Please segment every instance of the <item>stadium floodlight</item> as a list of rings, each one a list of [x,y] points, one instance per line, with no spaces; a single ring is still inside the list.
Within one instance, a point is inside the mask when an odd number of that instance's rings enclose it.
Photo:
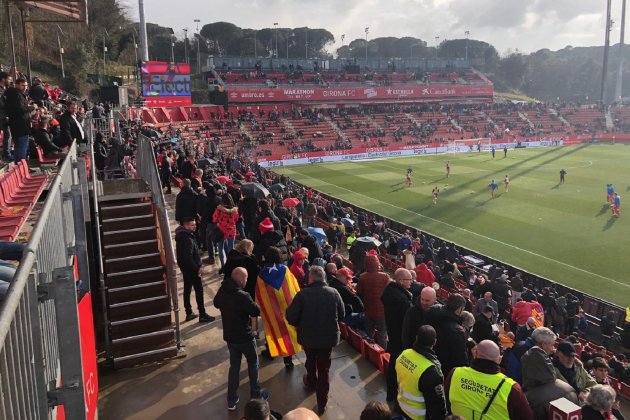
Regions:
[[[278,58],[278,23],[276,22],[277,23],[273,23],[273,25],[275,29],[275,57]]]
[[[62,74],[62,78],[66,79],[65,78],[65,74],[63,58],[64,50],[61,44],[60,39],[60,34],[64,36],[64,34],[60,26],[58,24],[56,25],[57,31],[57,38],[59,51],[61,68]]]
[[[465,60],[468,61],[468,43],[469,39],[470,31],[466,30],[465,33],[466,38],[465,49]]]
[[[366,27],[365,30],[366,39],[365,50],[365,55],[366,67],[367,67],[368,49],[368,41],[369,27]]]

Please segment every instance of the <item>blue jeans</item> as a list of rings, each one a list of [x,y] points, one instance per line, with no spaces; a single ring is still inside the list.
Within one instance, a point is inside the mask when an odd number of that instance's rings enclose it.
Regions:
[[[232,250],[234,247],[235,238],[231,238],[229,239],[223,239],[223,240],[219,242],[218,247],[219,245],[219,256],[221,268],[224,265],[228,254],[230,250]]]
[[[12,157],[11,140],[11,132],[9,126],[7,126],[3,128],[4,137],[3,138],[3,153],[2,157]]]
[[[28,151],[29,141],[29,135],[26,135],[15,138],[14,139],[15,146],[14,151],[14,159],[15,163],[19,163],[22,159],[26,159]]]
[[[244,355],[247,361],[250,387],[250,398],[256,398],[260,397],[261,389],[259,382],[259,362],[256,347],[256,341],[253,339],[245,343],[227,343],[230,357],[230,364],[228,376],[228,388],[227,397],[228,405],[234,405],[238,398],[238,390],[240,379],[240,369],[242,356]]]

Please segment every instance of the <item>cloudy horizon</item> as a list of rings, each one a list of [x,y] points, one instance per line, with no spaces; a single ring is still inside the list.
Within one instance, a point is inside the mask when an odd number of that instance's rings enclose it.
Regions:
[[[334,54],[341,45],[340,36],[345,33],[345,44],[355,39],[365,37],[364,28],[369,27],[369,38],[413,36],[426,41],[430,47],[446,39],[464,38],[466,30],[470,32],[470,38],[490,43],[502,54],[509,50],[529,53],[545,48],[556,50],[569,46],[600,46],[604,44],[605,2],[598,0],[553,0],[416,0],[390,0],[386,2],[375,0],[320,0],[316,2],[276,0],[220,0],[213,2],[211,9],[204,0],[185,0],[185,7],[178,9],[161,8],[157,0],[144,0],[146,22],[172,27],[181,38],[184,27],[194,31],[197,24],[192,20],[201,19],[200,26],[217,21],[230,22],[240,27],[257,29],[273,27],[273,22],[278,22],[280,27],[296,27],[325,28],[335,36],[335,44],[328,47],[328,51]],[[621,17],[621,1],[614,1],[611,18],[614,22],[611,33],[611,45],[618,43]],[[138,20],[137,1],[123,0],[132,19]]]

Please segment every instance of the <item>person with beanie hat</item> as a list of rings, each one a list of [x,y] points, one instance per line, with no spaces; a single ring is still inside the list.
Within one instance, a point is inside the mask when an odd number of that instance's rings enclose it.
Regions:
[[[289,260],[287,243],[285,237],[280,230],[276,230],[270,218],[264,218],[258,225],[258,230],[259,234],[257,239],[252,241],[255,243],[254,254],[261,266],[264,264],[263,256],[266,250],[271,246],[278,248],[280,252],[281,263],[287,265]]]
[[[366,332],[369,338],[373,338],[376,333],[376,341],[382,348],[386,348],[387,344],[387,334],[385,322],[384,307],[380,299],[384,289],[391,280],[388,274],[383,272],[378,257],[373,255],[366,255],[364,261],[366,272],[360,275],[357,285],[356,291],[363,301],[365,310],[365,322]]]

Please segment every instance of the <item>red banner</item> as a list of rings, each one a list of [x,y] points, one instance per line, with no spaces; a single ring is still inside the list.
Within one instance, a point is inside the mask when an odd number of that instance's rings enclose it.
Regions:
[[[78,304],[80,331],[81,348],[83,369],[84,389],[86,412],[86,419],[93,420],[97,418],[98,398],[98,378],[95,337],[92,309],[91,293],[87,293]]]
[[[347,100],[354,101],[377,100],[416,99],[420,100],[471,97],[491,97],[493,93],[493,85],[484,84],[482,85],[431,85],[401,86],[390,86],[347,88],[296,88],[292,87],[272,88],[228,88],[229,100],[232,103],[271,102],[309,101],[334,101]]]

